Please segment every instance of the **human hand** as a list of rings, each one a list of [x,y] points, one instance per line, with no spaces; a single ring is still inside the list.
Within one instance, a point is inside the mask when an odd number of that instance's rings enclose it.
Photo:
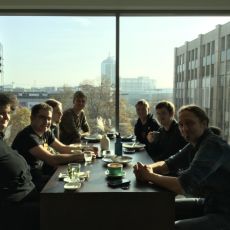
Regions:
[[[147,182],[149,177],[149,175],[147,174],[152,173],[152,171],[151,167],[150,167],[139,162],[135,165],[134,166],[134,173],[136,177],[136,179],[143,182]]]
[[[154,140],[154,132],[151,131],[150,133],[149,131],[146,137],[149,143],[152,143]]]

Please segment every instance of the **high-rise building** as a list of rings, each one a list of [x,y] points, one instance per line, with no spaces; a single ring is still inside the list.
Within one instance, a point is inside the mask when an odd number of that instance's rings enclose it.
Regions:
[[[1,43],[0,44],[0,86],[3,91],[4,80],[3,82],[3,47]]]
[[[115,61],[113,57],[109,56],[104,60],[102,61],[101,66],[101,82],[109,82],[113,88],[114,86],[115,88]]]
[[[156,80],[149,77],[145,77],[141,76],[140,77],[126,78],[120,78],[120,94],[129,101],[129,103],[133,104],[134,103],[138,100],[142,98],[144,98],[147,100],[151,100],[154,94],[156,87]]]
[[[185,42],[183,46],[175,48],[174,75],[174,101],[178,109],[182,105],[194,103],[205,109],[210,119],[210,124],[217,126],[222,129],[223,137],[230,142],[230,22],[223,25],[217,25],[215,29],[205,34],[201,34],[195,39],[189,42]]]

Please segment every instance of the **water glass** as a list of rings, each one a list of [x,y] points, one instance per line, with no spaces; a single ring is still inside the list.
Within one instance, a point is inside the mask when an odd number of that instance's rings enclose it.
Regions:
[[[81,164],[77,163],[69,163],[68,165],[67,172],[68,170],[68,175],[70,179],[70,180],[74,181],[78,180],[78,176],[80,172]]]
[[[84,151],[84,158],[86,163],[90,163],[92,161],[93,153],[92,151]]]

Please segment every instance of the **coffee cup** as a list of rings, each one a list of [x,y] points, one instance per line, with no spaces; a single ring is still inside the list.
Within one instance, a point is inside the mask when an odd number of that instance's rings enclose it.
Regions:
[[[114,176],[122,174],[123,170],[123,165],[119,163],[109,163],[107,166],[109,174],[111,175],[115,175]]]

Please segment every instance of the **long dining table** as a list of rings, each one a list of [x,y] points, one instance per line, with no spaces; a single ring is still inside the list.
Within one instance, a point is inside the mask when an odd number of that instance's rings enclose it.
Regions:
[[[41,230],[85,229],[105,230],[118,229],[138,229],[142,228],[160,230],[169,230],[174,229],[174,194],[169,191],[160,188],[152,184],[137,181],[133,172],[133,165],[137,162],[141,162],[145,164],[152,163],[151,159],[144,149],[131,154],[125,155],[132,157],[132,161],[124,166],[125,177],[131,181],[130,185],[128,189],[116,188],[109,187],[107,183],[109,179],[105,174],[107,163],[100,159],[96,159],[90,164],[86,165],[82,162],[81,167],[81,171],[90,171],[90,177],[83,183],[79,189],[72,191],[68,191],[64,189],[65,182],[59,179],[59,174],[67,172],[67,165],[59,166],[40,194],[40,216]],[[112,141],[111,145],[115,145]]]

